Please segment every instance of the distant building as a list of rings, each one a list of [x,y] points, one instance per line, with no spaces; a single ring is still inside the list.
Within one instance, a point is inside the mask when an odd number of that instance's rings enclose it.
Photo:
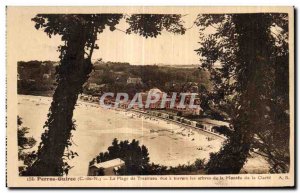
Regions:
[[[132,78],[134,77],[129,77],[127,80],[127,84],[142,84],[142,79],[140,77]]]
[[[97,85],[99,84],[93,83],[89,83],[88,86],[88,90],[100,91],[104,86],[105,88],[105,84]]]
[[[150,103],[148,108],[151,109],[159,109],[161,108],[161,104],[163,93],[160,89],[156,88],[153,88],[151,89],[147,92],[145,92],[141,93],[142,98],[143,102],[143,105],[146,105],[148,97],[152,96],[151,97],[151,100],[154,100],[156,95],[158,98],[159,96],[159,100],[154,103]]]
[[[88,172],[88,176],[98,176],[100,172],[101,173],[106,176],[111,176],[118,175],[118,170],[123,166],[125,166],[125,162],[122,160],[118,158],[115,159],[99,163],[96,163],[90,166]]]
[[[148,93],[149,94],[151,95],[156,94],[162,95],[163,93],[160,89],[156,88],[153,88],[149,90]]]

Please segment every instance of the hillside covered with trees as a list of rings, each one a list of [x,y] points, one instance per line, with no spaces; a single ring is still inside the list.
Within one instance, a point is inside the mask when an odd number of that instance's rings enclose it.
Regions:
[[[94,69],[91,73],[89,78],[83,89],[84,94],[98,95],[104,92],[125,92],[133,95],[137,92],[143,92],[155,87],[165,92],[188,92],[192,84],[197,87],[195,91],[197,91],[202,88],[210,89],[209,76],[208,72],[195,67],[185,68],[182,66],[177,67],[173,66],[145,65],[130,65],[129,63],[117,62],[106,62],[98,61],[94,63]],[[56,86],[55,75],[55,69],[58,63],[50,61],[32,61],[24,62],[18,62],[18,72],[19,76],[18,85],[18,93],[21,94],[44,95],[52,95]],[[142,80],[139,82],[128,82],[129,78]]]

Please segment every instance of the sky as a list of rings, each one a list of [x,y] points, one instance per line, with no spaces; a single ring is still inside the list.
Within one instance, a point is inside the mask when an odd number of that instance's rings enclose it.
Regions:
[[[141,65],[145,64],[167,64],[171,65],[182,64],[199,64],[199,57],[194,50],[199,48],[199,39],[198,28],[193,23],[198,15],[194,14],[189,14],[183,17],[185,27],[189,28],[193,26],[192,28],[186,31],[185,35],[175,35],[171,33],[164,32],[156,38],[145,38],[135,34],[126,34],[123,32],[118,30],[111,32],[108,28],[102,33],[98,35],[97,43],[100,49],[94,51],[93,60],[101,58],[105,61],[124,62],[128,62],[131,64],[137,64]],[[41,29],[37,31],[34,27],[34,22],[30,20],[35,16],[35,13],[25,12],[21,12],[14,15],[13,21],[11,25],[14,25],[14,30],[10,32],[12,37],[13,44],[16,44],[15,48],[17,53],[15,56],[17,61],[42,60],[46,60],[59,61],[57,47],[62,43],[59,36],[54,36],[50,39]],[[126,30],[128,24],[123,20],[116,27],[122,30]]]

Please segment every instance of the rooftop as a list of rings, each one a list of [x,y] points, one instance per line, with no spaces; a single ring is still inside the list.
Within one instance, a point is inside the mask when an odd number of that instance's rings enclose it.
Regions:
[[[118,166],[126,163],[122,160],[118,158],[115,159],[99,163],[96,163],[91,166],[93,166],[99,168],[108,168]]]

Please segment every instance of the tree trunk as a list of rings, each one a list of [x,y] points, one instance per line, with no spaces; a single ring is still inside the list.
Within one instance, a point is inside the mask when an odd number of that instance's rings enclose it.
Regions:
[[[253,140],[255,134],[259,129],[263,129],[261,124],[257,123],[263,115],[260,110],[265,107],[264,100],[262,99],[264,95],[265,77],[264,75],[266,67],[270,64],[270,57],[271,57],[269,33],[270,19],[267,15],[262,15],[241,14],[233,16],[233,20],[238,36],[238,42],[239,50],[237,54],[238,63],[237,70],[239,90],[240,95],[238,99],[238,103],[232,123],[235,131],[221,150],[216,154],[212,154],[211,158],[207,166],[207,174],[238,174],[247,160]]]
[[[70,144],[71,131],[76,128],[74,128],[72,117],[73,117],[73,112],[79,94],[82,90],[82,86],[86,81],[92,69],[92,65],[90,59],[85,59],[84,56],[86,43],[87,39],[84,27],[80,26],[74,32],[66,43],[66,48],[61,50],[61,63],[57,70],[57,79],[58,85],[55,91],[49,112],[48,119],[45,124],[46,131],[41,136],[42,141],[39,147],[38,154],[38,158],[32,166],[28,168],[24,175],[31,176],[56,176],[63,175],[63,169],[66,163],[63,160],[65,150]]]

